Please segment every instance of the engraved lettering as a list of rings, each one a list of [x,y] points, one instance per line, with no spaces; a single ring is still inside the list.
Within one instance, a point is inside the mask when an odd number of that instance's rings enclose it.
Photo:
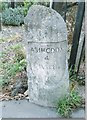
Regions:
[[[36,46],[35,44],[35,47],[31,47],[30,50],[30,51],[38,53],[49,53],[47,54],[52,53],[60,52],[64,49],[60,46],[58,46],[54,48],[53,46],[52,48],[52,45],[47,44],[49,45],[45,44],[47,45],[42,44],[41,46]],[[43,45],[44,45],[44,46],[43,47]]]
[[[51,48],[51,49],[52,54],[55,50],[54,48]]]
[[[34,48],[31,48],[31,51],[34,52]]]
[[[36,54],[38,51],[39,51],[37,47],[35,47]]]
[[[46,51],[48,53],[50,53],[50,48],[47,48]]]
[[[45,60],[49,60],[48,55],[47,57],[46,55]]]
[[[45,48],[41,48],[41,52],[45,52]]]

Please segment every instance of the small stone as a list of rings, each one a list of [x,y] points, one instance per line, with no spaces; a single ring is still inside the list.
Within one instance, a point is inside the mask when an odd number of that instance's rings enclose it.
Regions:
[[[24,99],[29,100],[29,96]]]
[[[24,95],[27,96],[28,96],[28,92],[29,94],[28,90],[26,91],[25,91]]]
[[[17,100],[19,99],[19,96],[17,96],[13,97]]]
[[[18,96],[21,97],[22,97],[22,94],[19,93]]]
[[[13,89],[13,85],[9,85],[10,88]]]

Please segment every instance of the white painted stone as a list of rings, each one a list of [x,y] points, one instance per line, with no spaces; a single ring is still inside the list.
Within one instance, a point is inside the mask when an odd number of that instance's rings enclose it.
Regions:
[[[29,95],[30,101],[40,105],[45,106],[55,107],[56,102],[60,99],[63,95],[68,94],[69,86],[68,63],[67,65],[67,43],[68,45],[67,38],[67,30],[66,25],[63,19],[60,15],[60,14],[53,10],[53,9],[45,7],[46,6],[37,5],[33,5],[29,10],[27,15],[25,19],[25,26],[26,32],[25,37],[27,57],[27,73],[28,77]]]

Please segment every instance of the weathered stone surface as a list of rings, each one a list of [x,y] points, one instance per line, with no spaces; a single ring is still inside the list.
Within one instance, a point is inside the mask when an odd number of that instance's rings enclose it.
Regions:
[[[66,25],[62,17],[57,12],[50,8],[48,8],[44,6],[37,5],[33,5],[29,10],[29,11],[25,19],[25,24],[26,32],[25,37],[27,57],[27,71],[28,79],[29,91],[29,95],[30,101],[40,105],[54,107],[59,98],[68,93],[69,87],[69,81],[67,59],[67,30]]]

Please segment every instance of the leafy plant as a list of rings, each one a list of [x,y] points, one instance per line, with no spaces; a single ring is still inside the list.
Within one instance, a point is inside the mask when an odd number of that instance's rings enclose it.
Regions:
[[[16,74],[17,73],[23,71],[24,71],[24,69],[26,66],[26,60],[24,59],[19,62],[17,62],[13,64],[12,63],[8,69],[8,76],[14,77]]]
[[[81,97],[82,96],[78,95],[78,93],[73,90],[72,92],[71,90],[70,97],[70,104],[71,108],[76,108],[81,105]]]
[[[69,117],[70,111],[71,113],[71,108],[69,104],[69,98],[65,96],[63,97],[65,98],[60,99],[57,105],[57,112],[60,113],[61,116],[65,117]]]
[[[6,2],[0,2],[0,12],[1,12],[7,8],[8,8],[8,3]]]
[[[72,90],[68,96],[65,96],[58,101],[57,106],[57,112],[61,114],[60,115],[66,118],[69,118],[72,111],[78,107],[82,106],[81,105],[82,100],[80,95],[75,91],[73,89],[73,92]]]
[[[3,11],[2,14],[2,23],[6,25],[18,25],[18,26],[24,23],[24,8],[22,7],[18,7],[13,9],[12,8],[8,8]]]
[[[38,1],[40,0],[34,0],[28,1],[30,0],[24,0],[24,15],[26,16],[30,6],[34,5],[32,4],[37,4],[47,6],[51,5],[49,3],[51,2],[48,0],[47,1],[45,0],[45,3],[44,1],[42,2]]]
[[[28,0],[24,0],[24,15],[26,16],[30,6],[34,4],[34,1],[29,2]]]

